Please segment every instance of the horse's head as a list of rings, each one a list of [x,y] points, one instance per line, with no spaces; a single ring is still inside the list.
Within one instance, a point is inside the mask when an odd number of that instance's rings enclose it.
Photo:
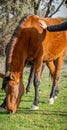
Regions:
[[[8,112],[15,113],[17,111],[19,104],[21,100],[21,98],[24,93],[24,88],[21,81],[21,77],[19,80],[14,73],[12,73],[8,76],[3,78],[2,90],[3,88],[6,94],[6,98],[7,108]]]

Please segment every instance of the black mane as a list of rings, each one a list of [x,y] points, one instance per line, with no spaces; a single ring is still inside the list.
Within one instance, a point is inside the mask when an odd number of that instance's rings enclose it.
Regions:
[[[14,31],[14,34],[13,32],[12,36],[5,49],[6,58],[6,62],[5,66],[6,68],[5,72],[9,71],[10,65],[11,52],[13,48],[14,42],[15,38],[16,39],[21,28],[21,23],[22,25],[27,18],[28,16],[28,15],[21,18],[23,19],[20,20],[18,25]]]

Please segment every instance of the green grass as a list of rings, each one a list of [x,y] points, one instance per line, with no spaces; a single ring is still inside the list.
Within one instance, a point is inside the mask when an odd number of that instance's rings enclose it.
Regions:
[[[65,64],[61,72],[59,83],[59,87],[60,91],[59,92],[58,97],[53,105],[49,105],[48,102],[50,92],[52,83],[49,77],[49,73],[47,68],[46,67],[41,77],[40,92],[40,97],[39,110],[35,110],[35,111],[30,110],[30,108],[33,102],[34,96],[34,88],[32,83],[30,95],[25,93],[23,97],[22,98],[19,108],[16,114],[8,114],[5,112],[0,112],[0,130],[67,130],[67,67],[65,70]],[[24,71],[24,84],[25,88],[26,88],[28,76],[29,74],[27,70],[25,73]],[[0,104],[1,104],[5,96],[4,92],[0,89]],[[0,78],[0,86],[1,88],[2,81]]]

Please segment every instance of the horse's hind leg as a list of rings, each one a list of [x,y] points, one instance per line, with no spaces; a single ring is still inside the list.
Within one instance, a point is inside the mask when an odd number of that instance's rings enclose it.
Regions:
[[[46,63],[46,64],[49,69],[50,73],[52,77],[53,78],[55,71],[55,65],[53,61],[49,62]]]
[[[34,77],[34,65],[31,65],[30,74],[28,79],[28,83],[26,89],[26,93],[30,92],[30,88],[32,81],[33,83]]]
[[[51,75],[52,81],[54,76],[55,70],[55,64],[52,60],[51,62],[47,62],[46,64],[48,67]],[[52,104],[50,102],[53,102],[53,100],[50,100],[49,98],[49,104]]]
[[[42,76],[42,73],[45,67],[45,63],[42,64],[42,69],[41,74]]]
[[[53,78],[53,82],[52,89],[50,95],[49,104],[53,104],[54,102],[54,100],[58,93],[58,83],[60,71],[61,70],[64,57],[64,55],[62,55],[62,56],[58,58],[55,62],[55,72]]]

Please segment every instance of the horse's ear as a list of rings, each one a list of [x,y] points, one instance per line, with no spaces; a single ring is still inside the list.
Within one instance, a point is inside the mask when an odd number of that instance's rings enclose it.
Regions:
[[[10,78],[11,80],[15,80],[16,78],[15,74],[13,73],[15,72],[11,72],[10,74]]]
[[[17,81],[18,83],[19,80],[17,74],[16,74],[13,72],[11,72],[10,75],[10,79],[13,80]]]
[[[0,78],[4,78],[4,74],[0,73]]]

